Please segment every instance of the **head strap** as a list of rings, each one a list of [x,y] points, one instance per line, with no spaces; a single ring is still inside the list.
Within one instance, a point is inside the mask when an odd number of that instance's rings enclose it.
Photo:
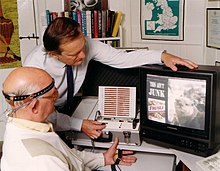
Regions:
[[[6,100],[10,105],[14,106],[14,102],[17,101],[22,101],[22,104],[26,103],[33,99],[34,98],[36,98],[46,93],[51,90],[54,86],[55,82],[54,84],[54,80],[52,80],[51,84],[46,87],[43,89],[35,93],[34,93],[27,95],[15,96],[4,93],[4,91],[2,91],[3,94]]]

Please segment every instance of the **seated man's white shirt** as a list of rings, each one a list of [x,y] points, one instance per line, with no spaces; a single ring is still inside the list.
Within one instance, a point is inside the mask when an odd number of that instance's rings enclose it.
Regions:
[[[11,118],[6,125],[6,129],[4,137],[3,150],[3,155],[1,161],[1,171],[40,171],[59,171],[70,171],[91,170],[96,169],[99,167],[104,166],[104,157],[102,153],[97,154],[88,152],[81,152],[74,149],[70,149],[59,137],[53,130],[51,123],[40,123],[19,119]]]

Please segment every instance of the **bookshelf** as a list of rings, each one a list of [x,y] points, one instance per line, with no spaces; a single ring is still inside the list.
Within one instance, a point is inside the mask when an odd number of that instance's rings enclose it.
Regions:
[[[64,10],[60,12],[46,10],[47,25],[54,19],[57,17],[67,17],[71,18],[79,23],[81,27],[82,31],[84,35],[96,40],[98,40],[102,42],[110,45],[114,47],[123,47],[122,30],[122,28],[120,24],[122,19],[122,12],[120,11],[113,11],[108,9],[107,6],[105,8],[93,9],[84,9],[72,10],[71,6],[69,3],[72,1],[68,0],[64,0]],[[104,1],[99,0],[99,4],[104,2],[108,0],[102,0]]]
[[[110,45],[114,47],[123,47],[122,30],[122,26],[120,25],[121,17],[119,23],[115,32],[114,36],[111,36],[113,32],[108,33],[108,36],[107,36],[102,37],[103,33],[102,29],[101,32],[102,33],[97,33],[98,31],[98,26],[96,25],[96,36],[94,36],[95,34],[95,28],[94,30],[95,24],[91,25],[91,23],[95,23],[95,22],[91,20],[91,18],[89,19],[89,23],[85,11],[78,12],[70,11],[65,11],[58,13],[58,12],[46,10],[46,14],[47,24],[48,24],[57,17],[67,17],[71,18],[79,23],[81,27],[82,31],[84,35],[94,39]],[[113,30],[114,26],[114,23],[112,26],[108,26]],[[107,35],[107,32],[109,31],[105,30],[107,31],[103,34],[106,35]],[[82,14],[84,14],[84,18],[83,16]],[[109,37],[110,34],[111,37]],[[105,22],[107,22],[106,20]]]
[[[122,26],[119,26],[118,36],[116,37],[110,37],[98,38],[94,38],[92,39],[98,40],[104,43],[108,44],[112,46],[114,46],[114,43],[112,45],[112,42],[117,42],[116,43],[117,46],[114,47],[123,47],[123,43],[122,32]]]

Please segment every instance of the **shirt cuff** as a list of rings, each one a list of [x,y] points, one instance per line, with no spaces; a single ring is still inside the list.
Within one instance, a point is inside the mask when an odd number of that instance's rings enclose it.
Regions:
[[[70,126],[72,130],[81,131],[82,124],[83,120],[78,118],[72,117],[70,119]]]
[[[97,159],[98,157],[100,161],[100,163],[101,166],[105,166],[105,160],[104,155],[105,154],[101,153],[96,154],[98,155]]]

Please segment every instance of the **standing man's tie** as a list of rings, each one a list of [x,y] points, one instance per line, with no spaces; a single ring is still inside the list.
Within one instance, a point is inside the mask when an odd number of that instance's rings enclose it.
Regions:
[[[68,65],[66,65],[67,77],[67,101],[66,106],[67,104],[66,108],[67,106],[67,114],[71,114],[73,111],[73,106],[74,96],[73,98],[74,92],[74,82],[73,71],[72,66]]]

